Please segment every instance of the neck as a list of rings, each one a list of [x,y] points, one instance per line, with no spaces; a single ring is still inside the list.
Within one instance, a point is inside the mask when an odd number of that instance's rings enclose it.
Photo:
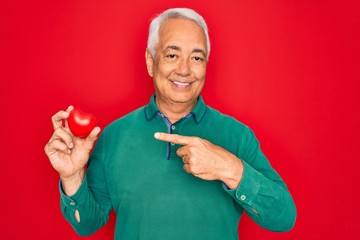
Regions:
[[[160,111],[165,114],[171,123],[174,123],[178,121],[187,114],[190,113],[195,106],[197,102],[197,101],[192,102],[188,103],[164,102],[160,101],[156,98],[156,103]]]

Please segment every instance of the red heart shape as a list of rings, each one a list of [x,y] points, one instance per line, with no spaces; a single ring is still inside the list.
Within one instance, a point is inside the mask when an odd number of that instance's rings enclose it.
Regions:
[[[68,119],[67,118],[69,128],[74,135],[79,137],[82,138],[86,138],[93,129],[95,128],[96,124],[96,120],[94,116],[92,114],[86,113],[78,109],[73,109],[70,113]]]

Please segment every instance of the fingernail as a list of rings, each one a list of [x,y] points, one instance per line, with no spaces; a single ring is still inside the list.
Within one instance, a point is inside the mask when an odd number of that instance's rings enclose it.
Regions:
[[[160,133],[158,132],[157,131],[154,135],[154,136],[157,140],[160,136]]]
[[[72,142],[69,143],[69,147],[71,150],[74,146]]]

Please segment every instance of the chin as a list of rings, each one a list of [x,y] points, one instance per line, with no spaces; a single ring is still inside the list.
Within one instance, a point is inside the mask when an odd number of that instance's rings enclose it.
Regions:
[[[186,96],[182,94],[177,94],[177,96],[172,97],[171,100],[176,103],[188,103],[195,102],[197,99],[197,97],[191,96]]]

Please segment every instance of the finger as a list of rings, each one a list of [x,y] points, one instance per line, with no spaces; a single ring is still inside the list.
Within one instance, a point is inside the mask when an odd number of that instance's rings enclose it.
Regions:
[[[188,153],[186,146],[183,146],[179,148],[176,152],[177,155],[181,157],[183,157],[189,155],[189,151]]]
[[[84,143],[85,148],[89,151],[92,149],[94,144],[97,139],[99,134],[101,131],[100,127],[95,127],[90,133],[85,140]]]
[[[184,136],[176,134],[171,134],[160,132],[162,133],[158,132],[154,134],[154,137],[158,140],[175,143],[175,144],[186,145],[191,144],[194,140],[195,137]]]
[[[68,148],[72,149],[74,147],[72,135],[70,135],[67,131],[62,128],[58,128],[56,129],[55,130],[52,139],[59,139],[65,143],[68,147]]]
[[[68,147],[65,143],[58,140],[55,140],[48,143],[45,149],[45,153],[49,156],[58,151],[61,151],[66,153],[70,153],[71,150]]]
[[[60,110],[62,111],[57,112],[56,114],[52,116],[52,122],[54,129],[56,129],[62,126],[62,122],[63,120],[68,118],[70,111],[71,111],[75,108],[73,106],[69,106],[66,111]]]
[[[189,159],[185,156],[184,157],[183,155],[182,160],[184,164],[188,164],[189,163]]]
[[[191,173],[190,170],[189,164],[184,164],[183,167],[184,171],[188,173]]]
[[[67,109],[66,112],[70,113],[74,108],[71,104]]]
[[[186,172],[193,175],[194,176],[198,178],[201,178],[201,174],[195,173],[190,170],[190,168],[189,164],[184,164],[183,168],[185,172]]]
[[[69,133],[70,131],[68,127],[68,121],[67,120],[70,114],[70,112],[75,108],[71,105],[67,108],[66,112],[69,113],[69,114],[67,118],[62,120],[63,124],[64,127],[65,125],[65,127],[68,131]]]

